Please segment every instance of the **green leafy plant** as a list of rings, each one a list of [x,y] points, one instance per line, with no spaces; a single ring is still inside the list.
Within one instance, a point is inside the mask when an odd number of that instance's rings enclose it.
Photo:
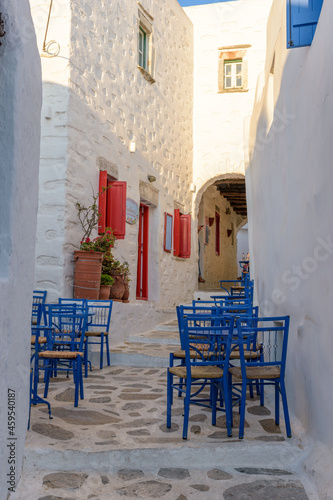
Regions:
[[[130,274],[129,268],[129,264],[126,260],[121,266],[121,270],[120,273],[123,277],[125,285],[126,284],[128,284],[130,280],[129,276]]]
[[[122,265],[120,261],[115,259],[111,253],[109,254],[104,254],[102,264],[102,274],[117,275],[121,275],[122,273]]]
[[[112,286],[114,283],[114,279],[108,274],[102,274],[101,277],[101,285],[108,285]]]

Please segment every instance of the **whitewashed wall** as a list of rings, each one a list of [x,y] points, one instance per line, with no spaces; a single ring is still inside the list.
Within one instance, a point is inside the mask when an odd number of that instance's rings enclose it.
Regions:
[[[163,251],[164,212],[174,213],[174,202],[180,203],[186,213],[191,211],[192,195],[189,188],[192,181],[192,111],[193,89],[193,44],[192,25],[176,0],[159,3],[147,0],[142,2],[143,7],[153,16],[153,42],[156,54],[154,77],[157,83],[151,84],[144,79],[137,67],[138,4],[133,0],[125,3],[115,0],[108,2],[93,1],[85,4],[55,0],[51,14],[48,40],[54,40],[60,44],[59,57],[43,59],[44,102],[42,116],[41,194],[39,209],[36,286],[48,289],[48,301],[56,300],[60,295],[71,297],[73,293],[73,251],[79,244],[81,237],[75,206],[76,200],[88,204],[93,193],[97,193],[100,159],[116,170],[118,179],[127,182],[127,196],[140,203],[139,181],[147,182],[148,173],[157,177],[157,181],[152,185],[159,190],[159,206],[150,209],[149,300],[155,301],[158,308],[169,308],[182,301],[191,298],[196,279],[192,272],[196,257],[182,261]],[[130,300],[135,302],[138,224],[131,226],[126,223],[126,239],[118,241],[114,252],[117,257],[129,261],[132,279]],[[31,0],[40,48],[44,37],[48,2]],[[136,144],[136,153],[129,153],[129,144],[133,139]],[[181,285],[174,289],[171,280],[175,280]],[[124,316],[131,315],[128,305]]]
[[[40,60],[37,52],[36,41],[28,0],[2,0],[1,5],[1,13],[4,21],[6,34],[0,41],[2,45],[0,49],[0,174],[1,178],[0,215],[0,302],[1,306],[0,367],[1,388],[0,393],[0,500],[7,500],[8,488],[14,488],[20,476],[28,418],[29,402],[29,374],[31,309],[34,271],[34,261],[38,192],[38,170],[40,131],[41,85]],[[8,430],[8,424],[14,423],[13,429]]]
[[[193,179],[198,194],[196,206],[197,211],[202,192],[217,178],[223,174],[245,174],[244,153],[248,146],[244,129],[252,111],[258,74],[263,70],[265,58],[266,42],[266,26],[271,0],[241,0],[190,7],[184,9],[194,25],[194,140]],[[246,56],[248,63],[248,92],[218,93],[218,47],[245,45],[250,44]]]
[[[97,158],[104,158],[118,170],[118,179],[127,182],[127,196],[140,203],[139,181],[147,182],[148,173],[157,177],[157,181],[152,185],[160,191],[158,207],[150,209],[149,300],[155,301],[159,307],[170,307],[190,297],[194,288],[193,268],[196,257],[181,261],[163,252],[164,212],[173,213],[175,201],[183,205],[185,213],[191,211],[192,153],[193,46],[192,25],[176,0],[166,2],[142,1],[143,6],[153,18],[153,42],[156,54],[154,85],[147,82],[137,68],[137,52],[138,6],[136,1],[122,2],[115,0],[103,4],[96,0],[78,9],[73,2],[72,11],[69,137],[69,161],[67,201],[70,215],[66,227],[67,233],[66,240],[75,244],[79,241],[79,233],[74,231],[76,216],[73,204],[77,198],[85,198],[91,194],[91,185],[97,189],[98,175]],[[131,273],[131,300],[135,297],[136,279],[138,223],[134,226],[126,225],[126,239],[117,241],[115,255],[129,262]],[[129,143],[133,140],[136,144],[136,153],[129,153]],[[69,271],[67,289],[69,294],[71,276]],[[178,284],[175,290],[174,281]]]
[[[332,425],[333,405],[332,391],[333,375],[332,353],[333,349],[332,322],[333,239],[331,217],[333,210],[332,186],[333,180],[332,166],[333,146],[331,135],[333,124],[333,68],[328,62],[333,58],[333,36],[331,26],[333,3],[325,0],[312,45],[304,48],[286,49],[286,25],[285,4],[284,0],[275,0],[268,24],[268,49],[265,72],[259,82],[251,129],[253,147],[247,172],[250,187],[249,228],[251,239],[250,251],[255,263],[255,277],[259,302],[263,314],[290,314],[291,318],[287,365],[287,389],[290,409],[301,421],[307,433],[317,442],[304,467],[316,478],[319,498],[331,498],[333,489],[331,474],[333,451],[333,429]],[[274,53],[275,57],[274,71],[270,74]]]

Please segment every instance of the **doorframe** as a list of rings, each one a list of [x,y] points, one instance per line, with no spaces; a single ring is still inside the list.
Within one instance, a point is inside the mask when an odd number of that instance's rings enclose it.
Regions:
[[[138,248],[137,280],[136,297],[137,300],[148,300],[148,261],[149,239],[149,207],[143,203],[140,203],[139,218]]]

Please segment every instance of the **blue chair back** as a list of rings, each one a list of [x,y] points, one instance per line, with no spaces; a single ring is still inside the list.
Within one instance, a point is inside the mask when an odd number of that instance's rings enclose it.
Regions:
[[[81,307],[74,304],[70,305],[56,304],[51,304],[48,306],[49,326],[53,328],[51,339],[48,339],[49,342],[47,348],[49,349],[53,348],[54,343],[68,347],[71,350],[77,350],[82,351],[87,323],[88,310],[87,307]]]
[[[233,336],[234,318],[226,316],[204,315],[195,314],[193,315],[185,315],[183,319],[183,324],[184,328],[182,332],[185,352],[185,365],[190,372],[191,366],[195,366],[212,365],[221,367],[228,366]]]
[[[249,317],[237,318],[237,331],[240,355],[240,360],[244,359],[244,343],[247,350],[252,350],[255,345],[257,351],[259,345],[261,354],[260,359],[256,358],[252,360],[248,358],[246,362],[241,363],[242,371],[242,377],[246,378],[246,368],[252,365],[259,366],[278,366],[280,369],[280,378],[284,378],[286,361],[290,316],[284,316],[282,317]]]
[[[41,324],[42,318],[46,324],[46,318],[44,308],[47,292],[46,290],[35,290],[33,291],[32,314],[31,323],[34,324]]]
[[[95,301],[91,300],[87,300],[86,302],[88,309],[88,314],[93,314],[88,319],[88,327],[95,327],[102,328],[106,331],[109,331],[112,310],[113,300],[101,300]]]

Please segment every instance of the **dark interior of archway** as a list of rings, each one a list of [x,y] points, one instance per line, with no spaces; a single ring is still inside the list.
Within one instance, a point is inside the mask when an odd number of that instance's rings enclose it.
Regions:
[[[224,180],[219,180],[214,183],[221,195],[225,197],[229,202],[234,211],[238,214],[245,218],[247,217],[246,191],[245,183],[245,179],[222,179]]]

